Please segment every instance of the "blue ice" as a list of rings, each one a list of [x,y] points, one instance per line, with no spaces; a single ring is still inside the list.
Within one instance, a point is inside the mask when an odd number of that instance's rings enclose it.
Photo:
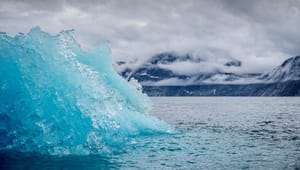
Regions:
[[[35,27],[27,34],[19,34],[13,37],[0,32],[0,151],[30,152],[55,155],[76,154],[94,154],[110,152],[114,148],[121,147],[135,137],[143,135],[151,135],[169,133],[174,131],[169,125],[158,119],[147,114],[152,106],[149,98],[117,74],[112,67],[110,46],[107,42],[95,47],[88,51],[83,51],[73,36],[73,31],[63,31],[56,35],[52,35],[42,31],[39,27]]]

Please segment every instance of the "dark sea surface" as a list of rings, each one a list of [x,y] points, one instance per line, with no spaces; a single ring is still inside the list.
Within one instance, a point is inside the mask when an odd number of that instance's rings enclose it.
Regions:
[[[1,160],[0,169],[253,169],[257,170],[262,169],[300,169],[300,97],[153,97],[154,107],[151,114],[167,122],[175,127],[180,132],[170,135],[142,136],[134,138],[130,143],[119,150],[106,155],[74,156],[47,156],[17,155],[9,157],[1,155],[0,162]]]

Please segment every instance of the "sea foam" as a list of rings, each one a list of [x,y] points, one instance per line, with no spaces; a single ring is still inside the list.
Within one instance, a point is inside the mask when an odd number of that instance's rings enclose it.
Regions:
[[[149,98],[117,74],[112,67],[110,46],[107,42],[95,47],[88,51],[83,51],[73,36],[73,31],[63,31],[56,35],[51,35],[42,31],[39,27],[35,27],[27,34],[21,34],[11,37],[4,33],[0,33],[0,151],[30,152],[55,155],[60,154],[94,154],[110,152],[114,148],[120,148],[133,138],[142,135],[154,135],[173,131],[169,125],[160,120],[147,114],[152,106]]]

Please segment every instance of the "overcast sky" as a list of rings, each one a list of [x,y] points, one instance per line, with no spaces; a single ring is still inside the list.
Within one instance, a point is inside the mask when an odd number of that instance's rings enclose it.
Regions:
[[[39,0],[0,0],[0,30],[13,35],[19,32],[27,32],[33,27],[38,25],[45,31],[55,34],[62,30],[75,29],[77,39],[85,49],[92,44],[107,40],[111,42],[112,53],[115,60],[125,60],[144,59],[157,53],[171,51],[179,53],[188,53],[215,61],[227,58],[235,58],[243,62],[241,72],[260,72],[269,70],[278,65],[286,58],[300,54],[300,0],[193,0],[104,0],[100,1],[60,0],[43,1]]]

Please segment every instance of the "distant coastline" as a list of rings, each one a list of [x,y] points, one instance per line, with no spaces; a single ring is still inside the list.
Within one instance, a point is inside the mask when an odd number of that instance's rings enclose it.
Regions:
[[[300,96],[300,80],[293,80],[295,81],[290,81],[274,83],[266,84],[208,84],[196,85],[182,86],[143,86],[143,91],[150,96]]]

